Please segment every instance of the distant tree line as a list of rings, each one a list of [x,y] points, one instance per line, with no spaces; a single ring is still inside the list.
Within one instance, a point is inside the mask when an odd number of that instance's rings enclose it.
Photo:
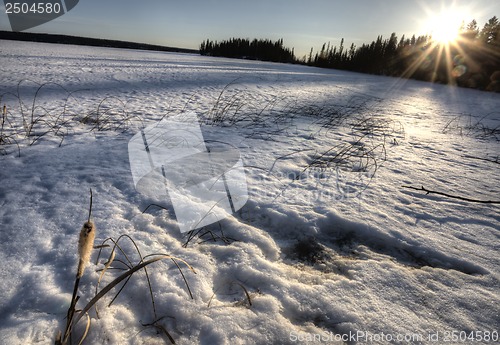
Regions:
[[[233,38],[219,42],[207,39],[207,40],[201,43],[200,48],[200,54],[203,55],[218,56],[234,58],[240,58],[275,62],[294,63],[296,60],[293,49],[288,49],[283,46],[283,39],[280,39],[274,42],[267,39],[255,39],[251,41],[248,39]]]
[[[399,40],[395,32],[385,39],[380,36],[369,44],[363,44],[357,48],[353,43],[346,49],[343,38],[339,47],[326,43],[315,54],[312,47],[309,54],[299,59],[295,57],[294,50],[285,48],[282,39],[275,42],[267,40],[232,39],[220,42],[207,40],[200,45],[200,53],[206,55],[256,59],[269,61],[306,64],[312,66],[345,70],[382,75],[394,76],[456,85],[484,90],[500,92],[500,22],[495,15],[480,30],[475,20],[461,26],[457,40],[447,45],[436,42],[428,35],[407,37],[403,35]]]
[[[353,43],[349,49],[345,49],[343,38],[339,47],[332,47],[328,44],[323,44],[322,49],[313,56],[312,49],[308,57],[304,57],[301,62],[314,66],[348,70],[382,75],[399,76],[434,82],[455,84],[462,86],[500,92],[500,23],[497,17],[492,17],[480,30],[475,19],[467,25],[462,25],[457,40],[448,44],[440,44],[427,35],[416,37],[407,38],[403,35],[399,40],[394,32],[387,40],[380,36],[369,44],[364,44],[357,48]]]
[[[115,40],[103,39],[54,34],[35,33],[23,32],[0,31],[0,39],[22,41],[38,42],[64,44],[79,45],[87,46],[108,47],[131,49],[148,50],[187,53],[198,53],[198,51],[194,49],[190,49],[170,47],[141,43]]]

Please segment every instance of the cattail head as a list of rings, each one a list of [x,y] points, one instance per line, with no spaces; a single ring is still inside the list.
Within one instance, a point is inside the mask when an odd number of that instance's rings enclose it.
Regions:
[[[94,242],[95,234],[95,226],[93,222],[89,220],[89,221],[85,222],[80,232],[79,241],[78,254],[79,252],[79,260],[77,276],[78,278],[82,277],[85,267],[89,261]]]

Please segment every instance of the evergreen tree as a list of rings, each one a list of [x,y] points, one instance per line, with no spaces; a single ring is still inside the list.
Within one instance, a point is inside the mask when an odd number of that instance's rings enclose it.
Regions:
[[[494,16],[485,24],[479,35],[480,40],[481,40],[485,43],[490,44],[497,43],[498,41],[500,28],[500,24],[497,17],[495,16]]]
[[[293,63],[301,63],[321,67],[342,69],[361,72],[387,75],[445,83],[455,83],[460,86],[472,87],[500,92],[500,22],[495,15],[480,29],[475,19],[467,24],[463,23],[457,41],[447,46],[432,41],[432,37],[426,35],[406,37],[403,35],[399,40],[395,32],[387,40],[380,36],[369,44],[363,44],[357,48],[353,43],[347,51],[344,47],[344,38],[342,38],[339,47],[333,45],[329,42],[323,44],[320,50],[314,54],[313,48],[300,60],[295,59],[294,50],[284,47],[283,37],[274,42],[268,39],[254,40],[235,38],[219,42],[207,39],[200,44],[200,54]]]

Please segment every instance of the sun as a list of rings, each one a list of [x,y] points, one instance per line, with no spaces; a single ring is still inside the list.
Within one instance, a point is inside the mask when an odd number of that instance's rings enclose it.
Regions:
[[[455,17],[450,14],[440,14],[434,18],[430,20],[430,26],[432,39],[438,43],[447,44],[453,43],[458,37],[461,24],[461,20]]]
[[[419,12],[419,16],[420,32],[425,38],[424,42],[421,47],[423,53],[406,70],[402,75],[411,75],[420,69],[422,73],[426,73],[432,81],[448,81],[449,84],[456,84],[458,78],[467,73],[467,61],[473,61],[465,48],[471,43],[466,33],[467,23],[472,23],[473,16],[477,14],[479,10],[473,5],[463,5],[451,0],[442,1],[437,0],[425,3],[421,0],[420,5],[424,12]]]
[[[468,15],[464,9],[460,9],[456,7],[452,7],[448,8],[443,8],[438,12],[428,12],[426,21],[424,22],[425,30],[432,38],[432,40],[439,44],[451,44],[455,43],[459,36],[460,31]]]
[[[428,30],[433,40],[438,43],[445,44],[449,44],[455,42],[459,35],[460,29],[462,25],[463,21],[457,13],[449,12],[442,12],[431,17],[428,21]]]

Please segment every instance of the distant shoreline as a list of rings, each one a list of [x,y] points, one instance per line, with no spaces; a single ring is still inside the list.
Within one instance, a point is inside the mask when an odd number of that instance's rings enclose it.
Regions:
[[[179,48],[156,45],[124,41],[92,38],[55,34],[37,33],[14,32],[8,31],[0,31],[0,39],[22,41],[49,43],[79,45],[101,47],[107,47],[133,49],[170,52],[199,54],[199,50],[193,49]]]

